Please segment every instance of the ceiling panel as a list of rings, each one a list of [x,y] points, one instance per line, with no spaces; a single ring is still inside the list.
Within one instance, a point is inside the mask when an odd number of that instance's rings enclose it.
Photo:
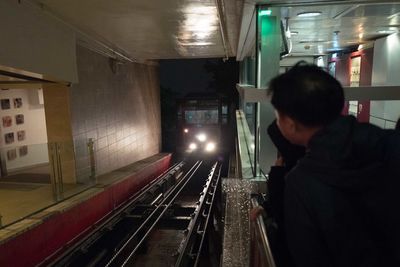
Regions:
[[[199,57],[221,57],[225,55],[221,34],[216,4],[215,0],[120,0],[116,1],[102,0],[40,0],[40,4],[48,11],[74,27],[91,36],[114,46],[124,51],[132,57],[138,59],[194,58]],[[236,17],[238,12],[235,6],[228,6],[227,16]],[[236,33],[230,33],[232,41],[237,42]],[[229,24],[237,23],[230,18]]]
[[[400,3],[396,4],[391,3],[389,4],[368,4],[309,6],[303,6],[281,7],[281,17],[287,19],[290,31],[296,35],[291,34],[292,50],[292,55],[312,55],[325,54],[334,51],[342,51],[346,49],[357,47],[360,44],[366,44],[373,40],[387,35],[394,32],[399,32],[400,22]],[[302,18],[298,16],[299,13],[308,12],[315,11],[321,12],[320,16]]]
[[[366,6],[364,5],[356,6],[356,8],[345,14],[344,17],[375,17],[390,16],[394,14],[400,13],[400,5],[398,4],[377,4],[373,5],[370,5]]]

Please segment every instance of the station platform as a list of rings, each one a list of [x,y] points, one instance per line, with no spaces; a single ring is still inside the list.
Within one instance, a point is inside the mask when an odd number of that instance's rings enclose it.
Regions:
[[[34,266],[39,264],[45,259],[50,257],[91,229],[104,218],[136,192],[166,170],[170,166],[171,155],[166,153],[160,153],[98,177],[96,185],[57,204],[49,207],[18,222],[0,230],[0,266],[23,266]],[[14,195],[14,199],[21,199],[29,209],[29,203],[34,206],[40,204],[29,200],[29,195],[22,191],[19,197]],[[51,195],[51,187],[43,187],[36,190],[43,190],[43,200],[38,201],[46,201],[46,196]],[[0,195],[1,202],[6,195]],[[24,255],[18,258],[14,255]]]

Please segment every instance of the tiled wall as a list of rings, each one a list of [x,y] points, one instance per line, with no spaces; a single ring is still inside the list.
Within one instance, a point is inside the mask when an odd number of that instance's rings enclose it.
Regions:
[[[72,127],[76,158],[78,180],[84,180],[89,174],[87,142],[90,137],[94,139],[96,166],[96,175],[111,171],[152,155],[160,151],[161,131],[158,66],[133,63],[118,64],[113,72],[108,58],[78,46],[77,53],[79,83],[73,85],[70,91],[71,99],[71,109]]]

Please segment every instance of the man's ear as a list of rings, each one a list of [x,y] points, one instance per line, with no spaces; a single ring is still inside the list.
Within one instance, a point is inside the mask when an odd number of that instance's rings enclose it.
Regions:
[[[287,130],[288,130],[292,133],[296,132],[297,128],[297,124],[295,120],[294,120],[290,117],[284,114],[280,114],[282,120],[286,126]]]

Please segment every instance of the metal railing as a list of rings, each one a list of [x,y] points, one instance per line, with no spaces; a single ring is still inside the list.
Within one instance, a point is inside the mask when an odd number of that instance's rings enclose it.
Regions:
[[[266,185],[264,180],[256,179],[254,169],[252,153],[252,137],[248,130],[248,126],[242,111],[237,111],[237,124],[238,132],[236,148],[236,158],[230,162],[235,162],[235,171],[231,171],[236,177],[230,177],[224,181],[225,187],[224,191],[226,200],[224,230],[223,259],[222,266],[237,267],[245,267],[249,266],[256,267],[276,267],[275,262],[270,247],[266,229],[262,215],[258,215],[254,222],[249,220],[249,211],[259,206],[257,200],[250,197],[252,193],[259,192],[262,185]],[[234,258],[240,257],[239,262]],[[236,236],[239,232],[241,236]]]
[[[251,259],[250,259],[252,267],[274,267],[276,266],[268,240],[266,228],[261,214],[259,214],[254,222],[251,223]],[[252,209],[257,208],[259,205],[256,199],[252,197],[251,201],[251,205]]]

